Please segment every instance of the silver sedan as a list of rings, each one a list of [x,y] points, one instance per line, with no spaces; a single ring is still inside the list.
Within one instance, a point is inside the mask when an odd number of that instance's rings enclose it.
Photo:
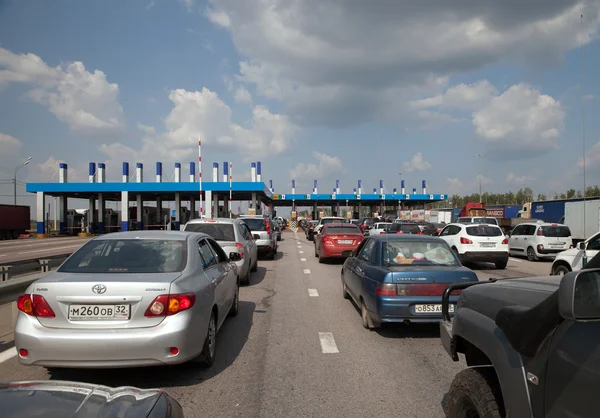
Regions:
[[[227,316],[236,316],[239,303],[239,276],[235,263],[241,256],[237,253],[228,254],[207,234],[173,231],[133,231],[105,235],[91,240],[73,254],[55,271],[33,283],[17,301],[19,313],[15,329],[15,343],[21,364],[29,366],[76,368],[104,368],[149,366],[192,362],[208,367],[214,363],[216,348],[216,335]]]

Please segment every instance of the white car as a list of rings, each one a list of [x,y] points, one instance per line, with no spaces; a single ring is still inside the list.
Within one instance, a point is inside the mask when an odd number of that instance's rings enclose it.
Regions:
[[[375,223],[372,228],[372,229],[369,230],[369,235],[377,235],[384,234],[392,223],[386,222],[378,222],[380,223]]]
[[[556,257],[552,265],[551,271],[551,275],[563,275],[569,272],[580,270],[583,266],[584,247],[588,261],[598,254],[600,250],[600,232],[594,235],[583,242],[581,242],[575,247],[559,253]]]
[[[345,223],[345,218],[339,217],[322,217],[324,218],[320,218],[318,225],[314,228],[314,233],[315,235],[319,233],[323,227],[323,225],[330,223]]]
[[[457,223],[476,223],[489,224],[498,225],[498,221],[497,218],[491,217],[482,217],[474,216],[472,217],[461,217],[456,220]]]
[[[558,254],[573,247],[572,243],[571,232],[568,226],[554,223],[533,222],[520,224],[513,229],[509,235],[509,252],[511,256],[526,256],[529,261],[535,261],[541,258],[552,258]]]
[[[508,244],[508,239],[503,233],[500,227],[493,225],[474,223],[465,224],[463,223],[455,223],[447,225],[440,233],[439,237],[445,240],[463,263],[470,262],[487,262],[494,263],[497,269],[503,269],[507,266],[509,257]]]

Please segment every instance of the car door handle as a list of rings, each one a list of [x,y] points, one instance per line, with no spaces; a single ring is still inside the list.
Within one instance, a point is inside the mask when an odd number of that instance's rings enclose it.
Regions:
[[[356,272],[360,274],[364,274],[364,270],[362,268],[358,267],[356,268]]]

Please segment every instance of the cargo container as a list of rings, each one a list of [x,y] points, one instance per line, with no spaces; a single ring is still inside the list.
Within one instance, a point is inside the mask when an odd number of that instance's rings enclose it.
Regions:
[[[585,240],[600,231],[600,200],[598,199],[584,201],[568,202],[565,205],[565,214],[563,223],[570,227],[572,237],[573,245],[577,245],[577,243]],[[584,203],[585,205],[585,223],[584,220]]]
[[[517,218],[518,212],[523,208],[519,205],[497,205],[493,206],[485,206],[488,212],[488,216],[497,218],[502,219],[502,218],[507,219]]]
[[[31,226],[30,207],[28,206],[8,205],[0,204],[0,239],[16,239],[23,234],[27,234]]]

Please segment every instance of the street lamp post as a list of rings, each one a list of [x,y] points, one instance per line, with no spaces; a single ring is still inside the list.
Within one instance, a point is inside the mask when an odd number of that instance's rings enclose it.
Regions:
[[[481,204],[482,202],[482,180],[481,167],[481,163],[479,163],[479,172],[480,170],[479,179],[479,199]],[[476,156],[480,159],[483,155],[482,153],[478,154]]]
[[[28,164],[31,161],[32,157],[29,157],[29,158],[17,166],[14,171],[13,184],[13,189],[14,205],[17,205],[17,171],[21,168]]]

